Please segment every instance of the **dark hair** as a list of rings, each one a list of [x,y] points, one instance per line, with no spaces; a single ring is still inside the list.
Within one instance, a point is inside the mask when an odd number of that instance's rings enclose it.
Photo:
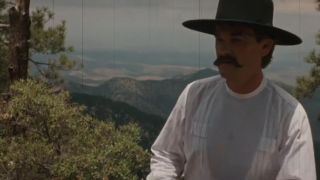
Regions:
[[[252,25],[252,29],[254,30],[256,36],[256,40],[259,42],[263,40],[264,39],[269,38],[273,39],[271,35],[269,35],[261,28],[253,27]],[[267,67],[270,63],[272,59],[273,52],[275,47],[275,44],[273,44],[272,48],[268,54],[262,58],[261,66],[263,69]]]

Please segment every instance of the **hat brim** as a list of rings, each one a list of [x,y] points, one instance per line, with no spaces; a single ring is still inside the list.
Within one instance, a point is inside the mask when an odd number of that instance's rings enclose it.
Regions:
[[[216,24],[227,23],[236,23],[243,24],[259,28],[262,28],[265,33],[274,39],[276,45],[296,45],[302,43],[302,42],[301,38],[294,34],[276,27],[272,26],[243,21],[231,20],[225,20],[221,19],[217,20],[213,19],[198,19],[196,20],[190,20],[183,22],[183,26],[190,29],[201,32],[209,34],[214,35],[214,31]]]

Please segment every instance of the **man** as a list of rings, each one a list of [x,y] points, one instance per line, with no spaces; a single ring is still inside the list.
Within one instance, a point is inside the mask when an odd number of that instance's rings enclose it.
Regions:
[[[152,147],[151,172],[146,179],[178,179],[182,178],[189,180],[316,180],[314,154],[310,127],[305,110],[297,100],[263,76],[263,69],[269,64],[275,45],[295,45],[301,43],[301,38],[287,31],[272,26],[273,12],[273,4],[271,0],[220,0],[215,20],[191,20],[183,23],[187,28],[214,35],[216,39],[216,49],[217,59],[214,63],[218,68],[221,76],[212,77],[196,81],[188,85],[180,96],[165,125]]]

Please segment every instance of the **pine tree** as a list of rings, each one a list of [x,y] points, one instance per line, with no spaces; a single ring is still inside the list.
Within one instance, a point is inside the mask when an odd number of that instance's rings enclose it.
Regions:
[[[85,113],[84,108],[76,104],[70,102],[70,97],[68,93],[63,91],[56,93],[46,84],[32,80],[21,80],[15,82],[11,87],[12,97],[3,108],[0,101],[0,145],[0,179],[92,179],[137,180],[147,176],[150,154],[139,145],[141,138],[141,129],[135,124],[129,124],[116,128],[113,123],[98,120]]]
[[[0,28],[0,92],[3,92],[8,86],[8,82],[9,78],[8,73],[8,50],[8,29],[6,28]],[[8,22],[8,16],[5,12],[6,8],[7,10],[7,5],[8,5],[5,0],[0,0],[0,24],[4,25],[8,23],[5,22]]]
[[[308,75],[299,77],[297,79],[297,86],[295,90],[295,96],[299,99],[306,98],[304,97],[310,98],[312,97],[315,91],[319,88],[320,84],[320,52],[315,49],[313,49],[305,59],[306,62],[312,65],[311,69]],[[317,34],[315,39],[316,41],[317,46],[320,46],[320,30]],[[317,0],[317,8],[320,12],[320,0]],[[320,120],[320,115],[318,119]]]
[[[312,65],[312,67],[308,75],[300,77],[297,78],[297,86],[295,90],[295,96],[299,99],[306,98],[304,97],[310,98],[314,95],[315,91],[319,88],[320,84],[320,52],[315,49],[313,49],[305,59],[306,62]],[[320,174],[320,142],[314,141],[314,145],[316,164],[317,175],[319,178]],[[320,30],[315,37],[317,46],[320,46]],[[320,0],[316,0],[317,6],[317,8],[320,12]],[[320,114],[317,119],[320,120]]]
[[[49,26],[48,24],[53,18],[55,14],[45,7],[40,8],[36,8],[36,10],[31,13],[30,35],[29,48],[29,62],[34,65],[33,67],[37,69],[42,78],[51,81],[55,82],[59,82],[63,80],[59,76],[59,70],[69,70],[76,65],[75,61],[70,59],[67,55],[68,53],[73,51],[73,48],[66,46],[65,40],[66,28],[66,22],[62,21],[54,26]],[[9,81],[9,55],[10,51],[9,44],[10,41],[9,28],[0,28],[0,93],[8,89]],[[9,24],[9,11],[10,7],[15,5],[5,0],[0,0],[0,24]],[[50,55],[51,58],[44,62],[38,62],[32,59],[35,54]]]

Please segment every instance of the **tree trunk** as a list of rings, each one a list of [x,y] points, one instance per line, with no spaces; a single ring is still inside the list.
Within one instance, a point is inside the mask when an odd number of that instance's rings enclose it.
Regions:
[[[9,61],[10,59],[9,69],[9,74],[11,83],[12,82],[19,79],[26,79],[28,74],[29,47],[30,31],[30,22],[29,12],[30,0],[16,0],[16,6],[9,9],[9,20],[10,28],[9,26],[10,32],[10,43],[9,41],[10,52]]]

